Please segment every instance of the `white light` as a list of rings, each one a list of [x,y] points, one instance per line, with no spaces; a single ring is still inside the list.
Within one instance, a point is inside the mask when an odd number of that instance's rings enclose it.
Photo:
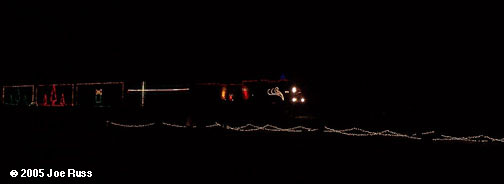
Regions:
[[[269,89],[267,90],[267,94],[271,96],[279,96],[282,100],[283,102],[284,100],[284,96],[281,92],[278,87],[274,87],[276,88]]]
[[[171,92],[184,91],[188,91],[191,89],[187,88],[182,88],[178,89],[128,89],[128,92]]]
[[[297,98],[292,98],[292,102],[297,102]]]
[[[395,132],[388,130],[381,131],[377,132],[369,131],[362,129],[358,128],[354,128],[338,130],[334,129],[324,126],[323,132],[330,133],[335,133],[348,136],[367,137],[377,136],[394,137],[406,138],[416,140],[422,140],[422,137],[416,137],[414,133],[412,136]],[[268,124],[263,126],[259,126],[251,124],[239,127],[234,127],[226,125],[222,125],[216,122],[214,124],[203,127],[208,128],[219,127],[224,128],[229,130],[245,132],[261,131],[280,132],[302,132],[306,131],[311,132],[319,130],[306,127],[300,126],[289,128],[282,128],[272,125]],[[483,135],[464,137],[455,137],[444,135],[439,135],[442,137],[440,138],[431,139],[434,141],[452,141],[475,142],[500,142],[504,143],[504,138],[498,139]],[[106,121],[107,124],[121,127],[132,128],[140,128],[147,127],[155,125],[155,123],[144,124],[136,125],[122,124],[109,121]],[[196,128],[196,126],[192,126],[172,124],[163,122],[162,124],[166,126],[177,128],[184,128],[189,127]],[[429,134],[433,134],[436,132],[432,131],[430,132],[420,133],[423,135]]]
[[[141,96],[141,106],[143,109],[145,102],[145,81],[142,81]]]
[[[305,98],[301,98],[301,102],[304,103],[305,102]]]
[[[293,87],[292,90],[293,93],[296,93],[297,92],[297,88],[295,87]]]

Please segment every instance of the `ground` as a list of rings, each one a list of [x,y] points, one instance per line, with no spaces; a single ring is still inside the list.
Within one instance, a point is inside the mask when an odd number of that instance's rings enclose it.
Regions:
[[[186,129],[160,127],[148,128],[122,128],[110,127],[64,128],[50,127],[10,128],[7,140],[8,165],[7,169],[40,168],[89,170],[93,172],[93,177],[89,179],[72,179],[95,182],[112,180],[129,181],[133,180],[148,181],[156,181],[160,179],[166,181],[193,181],[197,180],[214,181],[227,181],[232,183],[279,181],[284,182],[291,181],[307,183],[328,180],[335,182],[345,179],[360,181],[400,181],[404,178],[426,180],[442,177],[449,180],[453,177],[467,176],[484,179],[497,174],[501,165],[503,144],[489,143],[462,143],[458,142],[434,143],[390,137],[353,137],[321,133],[249,132],[237,132],[220,129]],[[14,181],[22,181],[27,178],[10,178]]]

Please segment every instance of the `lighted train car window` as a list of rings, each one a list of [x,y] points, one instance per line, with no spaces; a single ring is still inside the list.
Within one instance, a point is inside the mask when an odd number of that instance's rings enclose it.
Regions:
[[[74,89],[75,85],[73,84],[52,84],[48,85],[38,85],[36,90],[37,96],[37,102],[38,106],[43,107],[59,107],[74,106]]]
[[[34,105],[35,101],[34,96],[35,90],[33,85],[27,85],[25,86],[4,86],[2,90],[2,98],[3,102],[5,105],[24,106],[29,106]]]
[[[239,86],[233,85],[229,85],[227,86],[223,86],[221,89],[220,97],[222,102],[233,103],[235,104],[240,103],[244,100],[242,100],[241,87]]]
[[[124,96],[124,83],[77,83],[76,86],[76,105],[80,107],[86,108],[90,107],[105,108],[116,107],[123,104],[122,103]]]

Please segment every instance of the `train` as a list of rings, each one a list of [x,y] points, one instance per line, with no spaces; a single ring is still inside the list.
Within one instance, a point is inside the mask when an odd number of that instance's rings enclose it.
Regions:
[[[200,82],[178,83],[168,83],[156,81],[122,81],[78,82],[22,84],[2,84],[2,104],[3,108],[29,109],[37,111],[60,111],[64,109],[68,111],[98,111],[121,112],[129,114],[138,112],[161,118],[180,116],[196,119],[210,119],[214,120],[223,119],[276,119],[289,120],[307,117],[309,100],[303,90],[303,85],[286,79],[274,80],[265,79],[245,80],[233,82]]]

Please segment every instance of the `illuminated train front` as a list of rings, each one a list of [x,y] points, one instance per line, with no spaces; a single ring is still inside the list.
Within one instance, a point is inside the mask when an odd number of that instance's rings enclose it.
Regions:
[[[215,119],[242,120],[247,119],[281,121],[286,121],[295,119],[301,117],[305,117],[306,107],[308,100],[300,86],[288,80],[246,80],[236,83],[199,83],[193,86],[193,104],[198,108],[194,111],[199,113],[203,116],[210,117],[215,116]]]

